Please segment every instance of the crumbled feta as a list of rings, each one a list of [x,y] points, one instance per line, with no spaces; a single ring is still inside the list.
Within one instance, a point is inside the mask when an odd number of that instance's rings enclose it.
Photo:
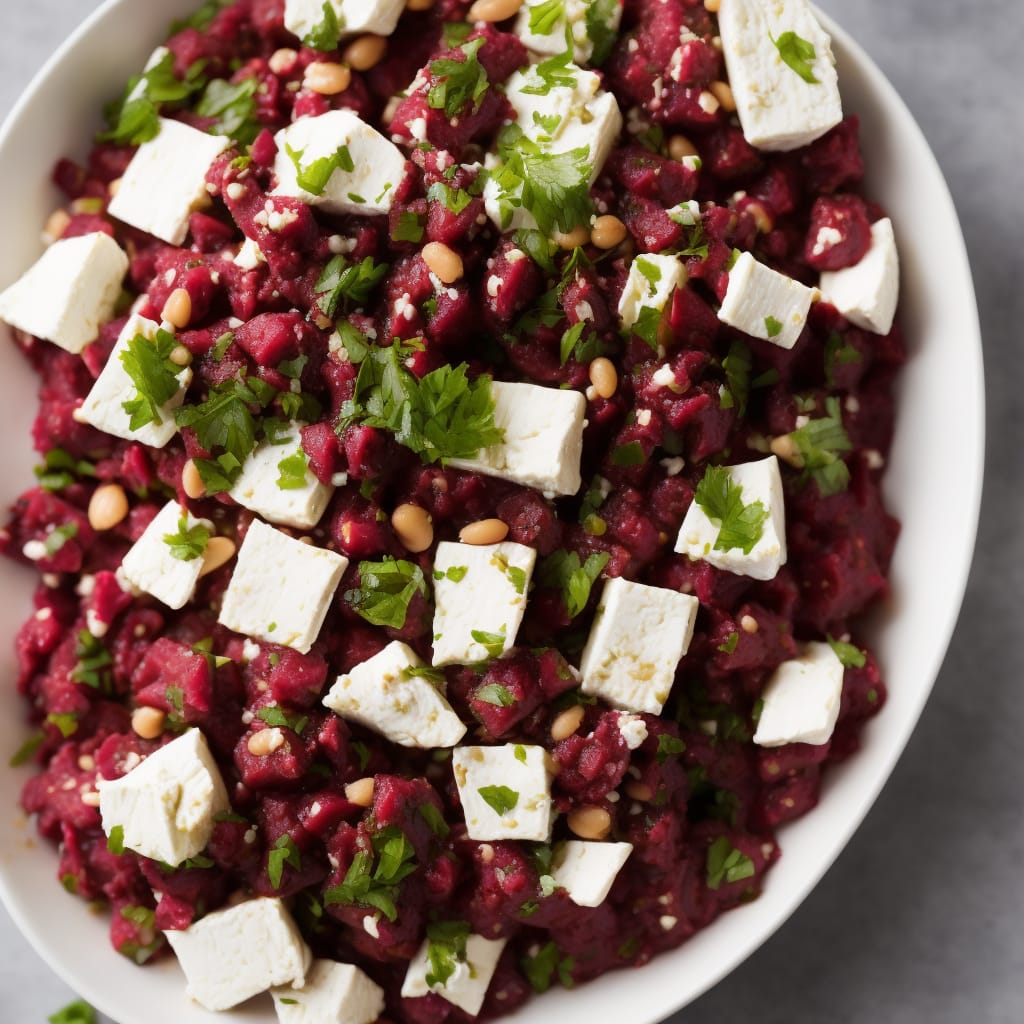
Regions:
[[[506,944],[506,939],[491,940],[476,934],[467,936],[465,960],[458,960],[450,977],[443,983],[428,984],[427,975],[433,975],[433,966],[430,959],[430,939],[425,941],[409,965],[401,991],[402,998],[418,998],[433,992],[471,1016],[479,1015],[499,959]]]
[[[202,554],[188,560],[174,557],[165,537],[178,534],[181,521],[184,516],[187,531],[199,525],[213,533],[213,524],[207,520],[194,518],[189,511],[172,499],[160,511],[126,554],[121,564],[121,574],[133,587],[150,594],[172,609],[180,609],[191,600],[204,564]]]
[[[899,296],[899,258],[891,219],[884,218],[871,225],[872,244],[865,256],[855,266],[821,274],[821,289],[826,300],[836,307],[843,316],[857,326],[880,335],[887,335],[892,327]]]
[[[225,627],[267,642],[289,646],[302,653],[308,653],[319,634],[334,594],[348,563],[348,559],[332,551],[304,544],[257,520],[251,524],[239,551],[235,568],[224,596],[218,622]]]
[[[743,252],[737,259],[728,273],[727,291],[718,314],[719,320],[752,336],[769,342],[787,350],[794,347],[804,327],[811,304],[818,296],[818,292],[760,263],[748,252]]]
[[[336,15],[340,39],[353,34],[366,33],[387,36],[392,34],[405,7],[405,0],[327,0]],[[285,0],[284,11],[284,23],[287,30],[303,40],[319,26],[324,19],[325,0]]]
[[[558,55],[565,51],[567,30],[571,35],[573,46],[573,60],[579,64],[587,63],[594,53],[594,42],[590,35],[591,22],[597,22],[605,32],[613,34],[618,32],[622,14],[622,7],[618,0],[564,0],[561,9],[551,21],[538,24],[536,30],[531,30],[531,17],[536,18],[535,9],[543,5],[546,0],[527,0],[520,9],[514,28],[524,45],[535,54],[545,57]]]
[[[525,610],[530,581],[536,560],[536,552],[533,548],[507,541],[493,545],[471,545],[443,541],[438,544],[434,566],[435,612],[433,620],[433,666],[457,663],[473,663],[485,660],[489,655],[488,647],[501,641],[500,654],[506,653],[513,647]]]
[[[126,402],[138,396],[137,387],[123,364],[122,354],[129,351],[130,343],[140,336],[152,342],[161,326],[155,322],[134,313],[126,322],[104,367],[81,406],[75,412],[76,421],[87,423],[104,432],[128,441],[135,441],[154,448],[163,448],[177,433],[174,413],[183,403],[187,389],[192,379],[192,369],[184,366],[176,376],[180,385],[178,393],[156,411],[160,419],[132,429],[131,414],[123,407]]]
[[[493,382],[491,386],[491,394],[495,404],[494,422],[504,433],[503,441],[480,452],[474,459],[450,459],[449,466],[505,479],[557,495],[574,495],[581,486],[580,464],[582,453],[586,406],[585,396],[576,391],[522,383]]]
[[[673,685],[676,666],[689,647],[699,603],[695,597],[614,577],[606,582],[580,664],[583,692],[596,696],[623,710],[659,714]]]
[[[215,1011],[227,1010],[274,986],[289,985],[301,989],[313,956],[280,898],[256,898],[204,916],[185,930],[164,932],[187,979],[187,994],[205,1008]]]
[[[844,670],[841,662],[829,643],[807,643],[799,658],[785,662],[776,669],[766,685],[762,695],[763,705],[753,741],[760,746],[771,747],[794,743],[820,745],[829,742],[840,710]]]
[[[570,899],[577,905],[591,908],[599,906],[604,902],[618,874],[632,852],[634,846],[627,842],[605,842],[569,840],[555,846],[552,862],[551,875],[557,885],[565,889]]]
[[[323,700],[324,705],[345,719],[357,722],[379,733],[392,742],[405,746],[427,749],[452,747],[464,736],[466,728],[437,687],[429,678],[410,672],[424,665],[409,645],[393,640],[380,652],[340,676]]]
[[[96,233],[55,241],[34,265],[0,295],[0,319],[20,330],[53,343],[71,353],[78,353],[97,338],[101,324],[111,319],[129,261],[117,243],[104,232]]]
[[[231,809],[222,778],[202,733],[197,729],[190,729],[140,762],[120,779],[97,781],[103,828],[108,837],[117,826],[123,831],[123,845],[143,856],[175,866],[201,853],[208,844],[214,828],[216,815]]]
[[[742,487],[741,499],[744,505],[760,502],[768,514],[759,539],[747,555],[739,546],[722,551],[715,548],[722,525],[712,522],[695,499],[685,515],[674,550],[695,560],[701,559],[719,569],[759,580],[772,580],[787,559],[784,498],[777,456],[773,455],[758,461],[726,467],[732,484]]]
[[[647,738],[648,734],[647,726],[639,716],[630,714],[620,714],[618,718],[618,728],[627,746],[631,750],[638,749]]]
[[[724,58],[744,135],[751,146],[770,151],[787,151],[802,147],[823,135],[842,120],[842,107],[830,38],[822,28],[807,0],[776,0],[770,4],[760,0],[731,0],[723,4],[718,16]],[[783,60],[779,41],[790,38],[798,47],[801,42],[813,46],[814,56],[801,64],[809,80]]]
[[[181,246],[187,236],[190,215],[209,200],[205,186],[207,173],[214,160],[232,144],[227,136],[212,135],[175,120],[160,118],[160,131],[153,139],[142,144],[127,167],[116,195],[111,199],[108,209],[110,215],[171,245]]]
[[[678,257],[671,255],[643,254],[637,256],[631,264],[626,283],[619,301],[618,310],[623,328],[632,327],[639,319],[643,308],[653,309],[659,313],[663,311],[676,288],[686,286],[687,272],[684,264]]]
[[[353,965],[327,960],[315,960],[306,975],[304,986],[300,989],[290,986],[275,987],[271,991],[280,1024],[373,1024],[384,1011],[384,991],[362,971]]]

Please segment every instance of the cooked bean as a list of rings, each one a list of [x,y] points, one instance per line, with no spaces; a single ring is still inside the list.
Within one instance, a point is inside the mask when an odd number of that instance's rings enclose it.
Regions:
[[[507,537],[509,530],[509,526],[500,519],[492,518],[471,523],[462,528],[459,535],[461,542],[471,545],[487,545],[499,543]]]

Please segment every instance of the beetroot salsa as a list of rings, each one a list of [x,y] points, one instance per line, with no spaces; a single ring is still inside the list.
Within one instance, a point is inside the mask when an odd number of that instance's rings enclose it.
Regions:
[[[0,549],[40,573],[33,614],[17,633],[18,683],[37,730],[13,760],[35,764],[22,804],[60,851],[59,880],[82,899],[109,902],[113,947],[141,964],[176,952],[194,1000],[219,1011],[270,989],[280,1020],[435,1023],[499,1017],[538,993],[646,962],[756,895],[779,853],[777,827],[814,808],[825,767],[856,753],[860,729],[886,699],[878,664],[856,635],[856,619],[883,596],[898,525],[884,508],[879,487],[893,428],[892,381],[903,360],[892,222],[862,194],[857,117],[843,114],[829,41],[805,0],[563,0],[215,0],[179,25],[115,102],[84,166],[62,159],[54,175],[68,202],[49,219],[45,255],[0,296],[0,314],[41,379],[33,441],[43,461],[0,535]]]

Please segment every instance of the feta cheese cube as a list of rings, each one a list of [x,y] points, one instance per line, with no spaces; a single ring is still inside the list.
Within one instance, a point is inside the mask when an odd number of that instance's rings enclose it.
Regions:
[[[603,842],[570,840],[559,844],[555,848],[552,862],[551,875],[557,885],[565,889],[571,900],[579,906],[596,907],[604,902],[619,872],[632,852],[633,846],[627,842]]]
[[[101,324],[111,319],[129,263],[127,256],[110,236],[101,232],[55,241],[31,268],[0,295],[0,319],[20,330],[53,343],[76,355],[97,338]]]
[[[741,500],[745,506],[759,501],[768,514],[760,537],[748,555],[740,546],[721,550],[715,548],[721,529],[721,523],[710,519],[695,499],[686,513],[675,546],[675,551],[696,560],[702,559],[718,569],[764,581],[773,579],[787,559],[784,499],[777,457],[773,455],[759,461],[726,467],[732,484],[742,488]]]
[[[842,120],[842,106],[830,37],[822,28],[807,0],[723,0],[718,17],[722,49],[744,136],[752,146],[768,151],[787,151],[803,147],[823,135]]]
[[[762,695],[763,705],[754,740],[759,746],[774,747],[790,743],[825,744],[831,738],[840,710],[844,671],[841,661],[829,643],[807,643],[799,658],[785,662],[777,668],[767,683]]]
[[[570,31],[573,42],[573,60],[579,64],[587,63],[594,54],[594,40],[592,36],[592,25],[604,33],[617,34],[621,22],[622,8],[619,0],[566,0],[552,19],[542,18],[534,11],[544,5],[545,0],[529,0],[520,8],[514,30],[528,50],[544,58],[564,53],[566,47],[566,31]],[[531,19],[536,27],[531,30]]]
[[[365,32],[386,36],[392,34],[405,7],[405,0],[327,0],[334,12],[339,29],[339,38]],[[287,30],[303,40],[313,32],[324,20],[324,0],[285,0],[284,23]]]
[[[400,745],[428,749],[455,746],[465,733],[466,728],[437,687],[430,679],[410,674],[410,670],[422,667],[423,663],[409,646],[394,640],[377,654],[339,677],[323,701],[324,705],[346,719],[358,722]]]
[[[495,407],[494,424],[505,433],[503,440],[494,446],[482,450],[474,459],[450,459],[450,466],[508,480],[538,489],[550,495],[574,495],[581,486],[580,464],[582,453],[586,406],[585,397],[579,392],[524,383],[493,382],[490,388]]]
[[[887,335],[892,328],[899,296],[899,258],[891,219],[885,217],[871,225],[872,242],[868,252],[856,265],[833,272],[826,272],[821,275],[821,289],[826,300],[835,306],[846,319],[857,326],[880,335]]]
[[[229,1009],[272,987],[290,984],[301,989],[313,956],[280,898],[256,898],[204,916],[185,930],[164,932],[186,977],[188,996],[209,1010],[220,1011]]]
[[[186,560],[174,557],[171,546],[165,541],[165,537],[179,534],[181,520],[185,518],[185,530],[201,525],[213,533],[213,524],[204,519],[198,519],[172,499],[161,510],[126,554],[121,565],[121,574],[133,586],[151,595],[172,609],[181,609],[192,598],[204,564],[202,555]]]
[[[100,780],[97,784],[103,828],[108,837],[117,826],[123,830],[123,845],[143,856],[175,866],[201,853],[208,844],[214,828],[216,815],[230,810],[229,800],[220,772],[199,729],[190,729],[147,757],[122,778],[110,781]]]
[[[536,560],[536,551],[529,547],[508,541],[493,545],[471,545],[443,541],[438,545],[434,566],[435,612],[433,622],[433,665],[464,664],[482,661],[495,654],[495,648],[500,644],[500,655],[513,648],[524,613],[530,581]]]
[[[687,273],[684,263],[677,257],[670,255],[644,254],[636,256],[631,265],[625,286],[619,301],[618,310],[624,329],[633,326],[640,317],[642,309],[652,309],[660,313],[664,310],[675,289],[686,285]]]
[[[333,110],[321,115],[304,117],[278,132],[275,138],[278,150],[274,166],[277,184],[272,194],[292,197],[331,214],[375,215],[387,213],[391,208],[394,194],[405,175],[405,157],[396,146],[349,110]],[[319,196],[299,187],[297,162],[306,171],[316,160],[334,157],[343,146],[354,165],[351,171],[336,167]]]
[[[659,715],[673,685],[676,667],[688,648],[692,637],[699,601],[691,596],[614,577],[606,582],[599,605],[580,663],[583,692],[603,699],[615,708]]]
[[[180,385],[178,392],[166,403],[157,409],[159,419],[133,429],[131,425],[132,416],[124,407],[126,402],[139,396],[135,383],[125,368],[122,357],[129,349],[131,343],[140,337],[152,342],[162,328],[152,320],[133,314],[126,323],[104,367],[81,406],[74,412],[75,420],[87,423],[104,432],[123,439],[138,442],[154,448],[162,448],[178,433],[174,413],[182,404],[193,375],[190,367],[184,367],[176,375]]]
[[[227,136],[212,135],[175,120],[160,118],[160,131],[153,139],[142,144],[127,167],[119,188],[108,207],[110,215],[171,245],[181,246],[187,236],[190,214],[209,201],[205,186],[207,173],[214,160],[232,144]]]
[[[748,251],[739,255],[728,274],[727,292],[717,316],[721,321],[750,335],[788,350],[794,347],[804,327],[811,304],[818,298],[820,293],[760,263]]]
[[[430,956],[430,939],[426,940],[410,963],[401,991],[402,998],[417,998],[433,992],[471,1016],[477,1016],[482,1008],[489,986],[506,943],[506,939],[491,940],[476,934],[467,936],[465,959],[456,961],[452,975],[443,983],[428,984],[427,976],[434,974]]]
[[[292,423],[289,429],[262,443],[248,456],[238,478],[229,493],[233,500],[270,522],[307,530],[315,527],[321,518],[334,492],[334,488],[321,483],[308,467],[308,460],[302,448],[299,424]],[[297,470],[302,467],[302,486],[295,486],[299,481]],[[281,481],[289,485],[282,488]]]
[[[308,653],[318,636],[341,578],[349,564],[348,559],[332,551],[304,544],[257,520],[251,524],[239,551],[233,575],[223,597],[218,623],[228,628],[264,641],[288,646],[302,653]]]
[[[553,820],[550,790],[551,769],[547,752],[539,745],[507,744],[500,746],[466,746],[456,748],[453,753],[453,768],[469,837],[479,841],[516,839],[546,842],[550,839]]]
[[[288,985],[271,989],[279,1024],[373,1024],[384,1011],[384,992],[362,971],[353,965],[326,960],[315,960],[307,973],[304,985],[300,990]]]

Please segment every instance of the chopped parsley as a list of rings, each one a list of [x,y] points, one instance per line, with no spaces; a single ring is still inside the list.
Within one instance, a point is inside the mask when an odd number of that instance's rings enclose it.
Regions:
[[[827,641],[840,661],[844,668],[863,668],[866,663],[866,655],[864,651],[850,643],[834,639],[828,634]]]
[[[831,496],[845,491],[849,483],[849,469],[839,455],[850,450],[852,446],[843,424],[839,401],[836,397],[828,397],[826,401],[826,417],[812,420],[787,436],[796,444],[803,467],[805,477],[814,478],[823,497]]]
[[[300,735],[308,723],[308,716],[303,715],[289,716],[278,706],[270,706],[262,708],[256,712],[256,716],[270,727],[287,728]]]
[[[8,762],[10,767],[17,767],[26,764],[32,759],[43,743],[45,738],[42,733],[35,733],[26,740],[11,757]]]
[[[861,352],[853,345],[844,339],[839,332],[832,332],[826,342],[824,353],[824,362],[825,380],[828,387],[833,389],[836,385],[835,374],[838,366],[860,363],[862,359]]]
[[[611,453],[611,463],[618,467],[630,467],[642,465],[647,459],[641,442],[633,441],[616,447]]]
[[[737,339],[732,342],[728,355],[722,361],[722,367],[726,374],[726,388],[720,393],[720,404],[723,409],[736,408],[738,417],[743,418],[747,408],[750,386],[750,373],[752,366],[750,350],[743,340]]]
[[[504,651],[506,639],[506,628],[504,625],[500,632],[491,632],[480,630],[471,630],[471,639],[484,647],[489,658],[496,658],[501,656]]]
[[[303,44],[312,49],[322,52],[329,52],[337,48],[339,37],[344,26],[344,18],[340,19],[330,0],[324,0],[322,7],[322,17],[302,39]]]
[[[163,421],[159,410],[178,394],[181,386],[178,376],[183,370],[168,358],[178,344],[173,335],[159,328],[152,340],[140,333],[130,340],[119,356],[122,365],[135,386],[135,396],[122,402],[122,408],[130,417],[129,427],[133,432],[153,422],[159,426]]]
[[[658,735],[658,740],[656,757],[658,764],[663,764],[667,762],[670,757],[680,755],[686,751],[686,744],[682,739],[667,733],[663,733]]]
[[[214,79],[210,81],[196,107],[196,113],[200,116],[214,119],[208,130],[211,134],[227,136],[242,145],[252,144],[262,128],[257,118],[255,96],[259,83],[258,79],[254,75],[234,84],[224,79]]]
[[[584,610],[588,602],[593,585],[611,558],[607,553],[591,553],[583,563],[576,551],[557,550],[543,560],[539,568],[539,577],[542,585],[560,589],[570,618],[575,618]]]
[[[315,196],[321,196],[336,169],[351,173],[354,169],[354,163],[347,145],[341,145],[333,154],[313,160],[309,165],[303,166],[302,161],[305,151],[296,151],[285,142],[285,151],[296,169],[296,184],[303,190]]]
[[[729,884],[751,877],[756,873],[753,861],[739,850],[734,848],[725,836],[715,840],[708,849],[706,865],[706,880],[708,888],[716,891],[723,882]]]
[[[518,804],[520,793],[503,785],[492,785],[478,788],[478,792],[481,797],[500,817],[515,809]]]
[[[77,459],[61,448],[52,448],[46,452],[43,464],[34,467],[34,473],[41,488],[51,493],[60,491],[74,483],[79,477],[94,478],[96,474],[96,469],[93,463],[82,459]]]
[[[300,490],[306,487],[307,481],[308,458],[304,450],[300,446],[291,454],[281,459],[278,464],[279,475],[276,482],[278,488],[282,490]]]
[[[78,729],[78,723],[77,714],[73,712],[60,713],[52,712],[46,715],[45,722],[47,724],[54,725],[58,730],[63,738],[67,739],[75,733]]]
[[[450,829],[445,821],[441,811],[432,803],[422,803],[417,808],[418,812],[436,837],[443,839],[449,834]]]
[[[734,653],[737,647],[739,639],[739,633],[736,631],[731,631],[723,643],[719,645],[717,649],[723,653],[730,654]]]
[[[365,906],[377,909],[394,923],[398,916],[396,903],[400,883],[417,869],[414,848],[403,832],[391,824],[372,837],[370,851],[362,850],[356,853],[341,883],[327,890],[324,896],[324,906],[337,904]]]
[[[75,650],[76,664],[71,674],[72,681],[83,684],[107,694],[111,693],[113,688],[113,677],[112,673],[113,657],[102,641],[94,637],[86,628],[77,634]]]
[[[122,825],[114,825],[109,832],[107,840],[107,847],[110,852],[115,855],[121,855],[124,851],[124,829]]]
[[[78,524],[72,523],[60,525],[51,530],[44,540],[44,547],[46,556],[52,558],[63,548],[68,541],[76,537],[78,533]]]
[[[346,310],[366,305],[374,290],[387,275],[389,264],[375,262],[372,257],[365,257],[360,263],[352,264],[342,255],[337,255],[328,262],[317,281],[315,287],[319,307],[327,317],[333,318],[340,307]]]
[[[454,188],[443,182],[435,182],[429,187],[426,198],[428,202],[441,202],[444,207],[455,216],[459,215],[469,206],[474,197],[470,192],[460,188]]]
[[[427,953],[431,968],[425,979],[429,987],[444,987],[455,972],[459,963],[465,963],[467,959],[467,942],[470,931],[469,923],[459,921],[433,922],[427,929],[428,948]]]
[[[423,216],[413,211],[405,211],[400,214],[397,225],[391,236],[393,241],[402,241],[414,243],[419,243],[423,239],[425,228]]]
[[[278,838],[273,847],[268,853],[267,872],[272,887],[276,890],[280,889],[285,864],[296,870],[301,870],[301,855],[299,850],[291,836],[286,833]]]
[[[409,605],[417,593],[424,597],[428,597],[428,589],[422,570],[415,563],[386,556],[381,562],[361,561],[358,567],[360,583],[359,588],[344,593],[344,598],[362,618],[374,625],[402,629],[405,624]]]
[[[170,549],[171,556],[178,560],[188,562],[193,561],[202,556],[210,540],[210,530],[200,522],[189,528],[189,513],[184,513],[180,516],[177,532],[163,535],[163,541]]]
[[[559,21],[565,18],[564,0],[543,0],[542,3],[530,7],[529,22],[529,29],[530,33],[542,35],[551,35]]]
[[[568,50],[547,59],[533,66],[529,84],[523,86],[520,91],[524,94],[548,96],[552,88],[564,88],[573,89],[576,85],[576,78],[574,73],[577,69],[572,63],[572,53]]]
[[[586,322],[581,321],[575,324],[564,332],[560,344],[560,363],[564,366],[571,357],[581,363],[587,363],[604,354],[605,348],[597,333],[590,328]]]
[[[764,319],[765,329],[769,338],[775,338],[780,334],[783,328],[782,323],[772,316],[766,316]]]
[[[48,1017],[49,1024],[97,1024],[96,1012],[91,1005],[82,1000],[78,1000],[69,1004]]]
[[[792,31],[788,31],[781,34],[777,39],[769,34],[771,39],[784,63],[788,66],[806,82],[810,84],[820,84],[814,73],[812,63],[816,58],[816,51],[813,44]]]
[[[472,101],[474,112],[478,110],[489,85],[486,71],[479,61],[477,54],[486,41],[483,36],[456,47],[464,55],[462,60],[446,57],[436,59],[429,64],[429,72],[434,81],[427,94],[427,101],[430,108],[443,110],[446,117],[454,118]]]
[[[563,986],[570,989],[573,985],[572,970],[574,966],[573,957],[563,957],[557,945],[552,941],[545,944],[534,956],[527,955],[521,961],[521,967],[535,993],[542,994],[548,991],[556,975]]]
[[[487,684],[476,691],[474,700],[500,707],[508,707],[517,703],[516,698],[508,688],[500,684]]]
[[[763,527],[768,518],[768,512],[759,500],[746,505],[742,498],[743,486],[735,483],[726,467],[709,466],[696,491],[695,500],[711,522],[720,528],[713,550],[726,551],[738,548],[749,555],[763,535]]]
[[[447,579],[455,583],[459,583],[464,579],[468,572],[468,566],[451,566],[443,573],[435,568],[433,574],[435,580]]]
[[[594,67],[602,65],[611,53],[618,36],[617,32],[612,26],[612,22],[618,10],[618,0],[591,0],[585,10],[585,23],[593,48],[589,63]]]

